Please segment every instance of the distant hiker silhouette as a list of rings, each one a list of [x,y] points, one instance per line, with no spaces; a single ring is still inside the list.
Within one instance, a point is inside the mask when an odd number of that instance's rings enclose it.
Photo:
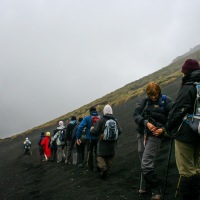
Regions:
[[[84,130],[86,130],[84,127],[83,132],[81,135],[81,139],[80,137],[81,142],[80,144],[76,144],[77,156],[77,160],[78,168],[83,168],[83,164],[85,155],[85,151],[86,139],[86,131]],[[75,138],[75,139],[77,138],[76,133],[79,126],[83,119],[82,117],[79,117],[78,122],[73,131],[73,135]]]
[[[141,176],[139,193],[144,194],[149,191],[152,193],[151,200],[161,199],[161,190],[160,183],[155,172],[154,161],[159,151],[161,143],[161,139],[164,135],[164,128],[167,121],[167,118],[173,102],[170,97],[161,94],[161,89],[159,85],[155,82],[151,82],[146,86],[146,91],[147,97],[145,97],[137,104],[133,114],[135,122],[138,126],[137,131],[138,145],[138,149],[139,157],[141,161]],[[142,189],[142,183],[143,177],[144,176],[145,185]]]
[[[91,107],[89,111],[90,113],[91,114],[85,117],[84,117],[78,128],[76,133],[77,139],[77,144],[80,145],[81,143],[81,137],[85,128],[86,135],[86,139],[87,157],[87,161],[86,168],[87,166],[88,170],[93,171],[94,169],[94,159],[95,161],[95,165],[97,165],[96,160],[96,154],[97,146],[98,136],[91,136],[90,133],[90,129],[93,125],[92,122],[93,122],[92,118],[95,117],[96,119],[96,117],[100,118],[98,113],[95,107]]]
[[[42,146],[41,143],[45,136],[45,134],[46,133],[42,132],[40,138],[38,142],[38,146],[39,150],[40,158],[41,161],[44,161],[45,157],[44,156],[44,151]]]
[[[24,147],[24,154],[31,155],[32,155],[31,146],[31,142],[27,137],[23,143],[24,145],[23,149]]]
[[[51,137],[50,136],[50,132],[46,132],[44,139],[41,141],[41,144],[43,148],[44,154],[44,161],[50,161],[51,159],[51,154],[50,143]]]
[[[57,163],[63,162],[62,161],[66,158],[64,150],[65,144],[65,139],[62,138],[61,140],[61,134],[63,137],[65,133],[63,132],[66,132],[65,125],[64,127],[64,123],[63,121],[59,121],[59,126],[57,128],[58,131],[57,132],[52,138],[51,141],[51,146],[55,140],[56,141],[57,149]]]
[[[66,128],[66,158],[65,163],[67,164],[71,164],[71,159],[72,159],[71,157],[72,151],[74,147],[75,143],[75,138],[72,137],[73,133],[73,130],[76,125],[76,116],[72,116],[71,119],[71,120],[68,124]]]

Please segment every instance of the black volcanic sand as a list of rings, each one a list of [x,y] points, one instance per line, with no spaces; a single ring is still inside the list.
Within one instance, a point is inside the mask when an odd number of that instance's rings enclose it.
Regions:
[[[137,192],[139,187],[140,177],[140,164],[137,152],[136,127],[132,116],[136,102],[143,97],[137,97],[122,105],[114,108],[114,113],[121,125],[123,132],[119,140],[116,154],[111,171],[111,173],[107,180],[100,179],[98,173],[87,171],[85,168],[81,169],[74,165],[67,165],[64,163],[59,163],[53,162],[41,163],[39,159],[38,148],[37,144],[41,131],[48,131],[44,130],[34,131],[26,136],[18,135],[14,138],[6,138],[0,142],[0,159],[1,163],[0,168],[0,199],[5,200],[41,199],[56,200],[62,199],[73,200],[124,200],[145,199],[149,199],[149,195],[142,197],[139,196]],[[163,185],[166,175],[170,143],[170,138],[164,138],[160,152],[156,160],[156,170],[161,183]],[[174,199],[179,176],[176,167],[174,155],[174,144],[173,142],[171,158],[169,169],[168,180],[166,187],[165,198],[167,200]],[[170,84],[162,89],[164,94],[171,96],[174,100],[179,89],[180,79],[175,82]],[[23,142],[28,135],[32,143],[33,156],[23,155]],[[56,127],[49,127],[50,132],[51,130]]]

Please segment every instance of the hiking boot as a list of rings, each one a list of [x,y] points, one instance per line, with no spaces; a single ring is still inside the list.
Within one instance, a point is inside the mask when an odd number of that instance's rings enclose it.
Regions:
[[[151,200],[161,200],[162,198],[161,194],[152,194]]]

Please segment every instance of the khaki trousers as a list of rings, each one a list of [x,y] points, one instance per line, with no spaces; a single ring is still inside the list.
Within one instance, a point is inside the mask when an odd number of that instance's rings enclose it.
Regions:
[[[175,140],[175,154],[177,167],[180,175],[184,177],[189,177],[198,174],[200,174],[200,144],[196,144],[198,145],[184,143],[177,140]]]

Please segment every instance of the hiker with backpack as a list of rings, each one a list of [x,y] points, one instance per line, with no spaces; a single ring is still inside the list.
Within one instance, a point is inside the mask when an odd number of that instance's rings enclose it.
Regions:
[[[77,139],[76,141],[77,145],[80,145],[81,143],[81,137],[83,133],[83,132],[85,128],[86,135],[86,139],[87,157],[87,161],[86,168],[87,166],[88,170],[93,171],[94,169],[94,159],[96,162],[96,156],[97,146],[98,136],[91,136],[90,132],[90,128],[93,126],[96,121],[100,119],[100,117],[95,107],[92,106],[89,110],[90,113],[91,114],[85,117],[84,117],[77,130],[76,135]]]
[[[75,143],[75,138],[72,139],[72,136],[73,130],[76,125],[76,116],[72,116],[71,119],[71,120],[68,124],[66,128],[66,136],[65,140],[66,144],[66,158],[65,163],[67,164],[71,164],[71,157],[72,151],[74,147]]]
[[[175,153],[176,163],[180,177],[180,194],[182,200],[198,200],[200,195],[200,131],[200,123],[199,125],[200,115],[200,66],[198,61],[193,59],[187,59],[182,66],[182,71],[183,75],[181,87],[178,94],[174,104],[172,108],[168,117],[168,121],[166,126],[166,130],[170,133],[175,140]],[[195,122],[197,122],[196,127],[191,126]],[[194,83],[199,83],[199,84]]]
[[[31,142],[27,137],[23,143],[24,145],[23,149],[24,147],[24,154],[28,154],[31,155]]]
[[[169,112],[173,103],[171,98],[165,95],[162,95],[160,86],[154,82],[150,82],[146,88],[146,92],[147,96],[145,97],[137,104],[133,115],[135,122],[138,126],[137,130],[138,148],[138,152],[141,163],[141,176],[139,194],[147,194],[147,192],[151,192],[151,200],[161,200],[161,189],[160,184],[155,171],[154,165],[154,161],[157,156],[158,155],[162,139],[164,135],[164,127],[166,123]],[[142,182],[144,176],[144,188],[142,188]]]
[[[51,157],[51,151],[49,143],[50,144],[51,137],[50,136],[50,132],[46,132],[44,139],[41,141],[41,146],[43,147],[44,155],[44,160],[42,161],[49,161]]]
[[[40,138],[38,142],[39,149],[40,159],[42,161],[44,161],[45,157],[44,156],[43,146],[42,148],[41,142],[44,138],[45,137],[45,133],[43,132],[42,131]]]
[[[53,145],[54,141],[56,141],[57,149],[57,163],[59,163],[65,160],[66,156],[65,155],[64,149],[65,145],[66,129],[65,128],[64,123],[63,121],[59,121],[59,126],[57,127],[57,131],[55,135],[51,138],[51,142],[50,145]]]
[[[83,168],[84,157],[85,153],[86,135],[86,131],[85,130],[87,129],[83,129],[83,132],[80,139],[81,141],[82,142],[78,145],[79,144],[76,144],[77,156],[77,160],[78,168]],[[78,122],[73,131],[73,138],[74,136],[76,140],[76,133],[79,126],[83,119],[82,117],[79,117]]]
[[[98,120],[94,127],[91,128],[91,135],[96,136],[98,137],[97,150],[97,161],[100,172],[101,178],[103,179],[107,178],[108,175],[115,155],[116,144],[118,139],[119,134],[121,134],[121,129],[119,125],[117,120],[115,119],[113,115],[113,111],[110,105],[106,105],[103,110],[103,115],[100,120]]]
[[[53,130],[53,132],[51,138],[50,149],[51,147],[52,160],[53,162],[57,161],[57,147],[56,140],[52,141],[52,139],[54,136],[54,135],[60,130],[57,129]]]

